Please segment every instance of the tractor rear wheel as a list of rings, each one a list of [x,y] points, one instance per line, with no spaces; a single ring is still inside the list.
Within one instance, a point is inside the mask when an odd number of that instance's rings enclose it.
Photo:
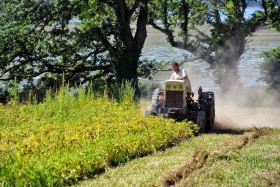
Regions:
[[[197,120],[197,124],[200,128],[200,132],[203,133],[207,132],[206,131],[206,116],[205,111],[198,111]]]
[[[215,118],[215,101],[214,94],[212,98],[209,102],[211,103],[210,106],[209,116],[206,122],[207,123],[209,124],[207,124],[210,128],[210,130],[213,130],[214,128],[215,122],[214,124]]]
[[[203,110],[206,114],[206,126],[205,131],[208,132],[213,129],[214,129],[215,111],[215,100],[214,93],[212,92],[202,92],[202,93],[200,97],[199,102]]]

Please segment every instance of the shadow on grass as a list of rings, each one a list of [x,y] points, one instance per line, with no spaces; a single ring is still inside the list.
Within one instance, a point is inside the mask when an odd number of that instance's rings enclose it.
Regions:
[[[229,134],[236,135],[245,134],[243,133],[248,132],[248,129],[216,129],[212,130],[208,133],[211,134]]]

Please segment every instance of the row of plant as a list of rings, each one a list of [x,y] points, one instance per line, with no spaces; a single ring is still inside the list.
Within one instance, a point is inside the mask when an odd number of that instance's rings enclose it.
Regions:
[[[176,144],[181,140],[191,136],[198,131],[198,127],[190,122],[176,123],[172,120],[155,117],[145,118],[138,109],[137,105],[133,101],[133,90],[126,86],[120,96],[120,101],[110,100],[106,95],[98,96],[91,91],[81,88],[78,94],[71,93],[67,87],[63,87],[53,98],[49,93],[42,103],[34,103],[30,102],[24,105],[14,100],[7,104],[0,106],[0,186],[58,186],[75,183],[78,180],[94,175],[110,166],[125,162],[136,157],[143,156],[152,153],[157,150],[165,148],[171,144]]]

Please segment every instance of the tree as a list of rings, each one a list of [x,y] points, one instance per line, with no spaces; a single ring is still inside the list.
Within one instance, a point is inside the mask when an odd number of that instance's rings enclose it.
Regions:
[[[263,76],[262,79],[263,80],[269,85],[270,89],[277,91],[279,94],[280,88],[280,46],[263,53],[262,54],[262,55],[264,58],[263,62],[261,64],[261,72]]]
[[[160,13],[154,12],[150,12],[149,22],[153,27],[166,34],[168,42],[173,46],[190,52],[194,55],[186,58],[186,61],[191,61],[201,59],[209,63],[215,70],[217,80],[223,92],[231,91],[231,87],[234,85],[240,86],[237,68],[241,55],[244,53],[246,44],[246,38],[262,26],[263,26],[266,20],[266,17],[264,13],[260,12],[254,14],[249,18],[245,19],[245,12],[247,8],[247,4],[245,0],[237,0],[215,1],[217,0],[203,1],[183,0],[177,1],[159,0],[151,6],[153,6],[152,10],[160,9]],[[209,26],[209,33],[206,33],[196,27],[206,24]],[[179,35],[182,39],[175,41],[175,27],[179,27]],[[157,20],[161,20],[162,26],[158,24]]]
[[[264,59],[260,66],[262,76],[261,79],[265,81],[269,86],[270,90],[275,90],[278,94],[279,96],[280,86],[280,46],[267,51],[262,53],[261,55]],[[280,2],[276,0],[274,1],[267,1],[269,2],[263,1],[263,6],[265,9],[266,15],[267,15],[270,26],[278,31],[280,31],[280,16],[279,18],[280,12]]]
[[[118,86],[127,80],[131,81],[133,87],[137,90],[138,86],[138,76],[142,75],[136,70],[141,64],[139,59],[147,34],[146,27],[148,12],[148,0],[108,0],[104,1],[98,0],[4,0],[0,2],[1,6],[0,13],[0,25],[1,29],[0,34],[0,80],[8,81],[13,80],[16,76],[18,81],[26,81],[29,87],[42,85],[42,87],[60,85],[56,83],[61,81],[63,73],[66,82],[72,86],[82,84],[99,79],[103,80],[109,84],[116,82]],[[135,31],[131,27],[132,22],[136,23]],[[77,23],[73,23],[76,19]]]
[[[279,27],[273,20],[278,19],[279,9],[275,9],[276,5],[275,0],[263,1],[264,13],[256,13],[249,19],[243,18],[247,5],[245,0],[207,1],[181,0],[172,1],[164,0],[62,0],[2,0],[0,12],[0,80],[13,81],[15,76],[17,81],[24,81],[28,88],[37,88],[60,87],[62,76],[72,86],[76,84],[84,84],[92,80],[110,85],[115,82],[119,87],[126,80],[132,81],[132,87],[138,88],[138,77],[142,75],[146,76],[153,65],[148,63],[149,68],[145,67],[146,63],[138,61],[147,35],[146,24],[150,24],[155,28],[166,34],[167,40],[172,46],[192,52],[194,56],[186,60],[203,59],[216,68],[217,80],[226,92],[230,76],[238,84],[237,64],[245,49],[246,38],[263,24],[268,17],[274,27]],[[195,27],[206,23],[210,25],[210,34],[205,33]],[[179,35],[182,40],[177,41],[175,35],[176,27],[180,28]],[[135,29],[131,28],[132,23],[136,24]],[[158,20],[162,20],[162,26],[158,24]],[[72,22],[77,19],[77,23]]]
[[[268,19],[269,25],[273,28],[274,28],[279,31],[280,31],[280,1],[278,0],[262,0],[262,6],[264,10],[264,12]]]

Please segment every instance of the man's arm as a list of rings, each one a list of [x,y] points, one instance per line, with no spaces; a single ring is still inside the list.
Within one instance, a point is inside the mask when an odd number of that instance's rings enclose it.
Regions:
[[[175,80],[175,74],[173,72],[170,78],[170,80]]]
[[[182,77],[179,78],[179,80],[187,80],[188,78],[187,74],[185,69],[182,69]]]
[[[187,80],[187,79],[186,75],[185,77],[181,77],[177,79],[179,80]]]

